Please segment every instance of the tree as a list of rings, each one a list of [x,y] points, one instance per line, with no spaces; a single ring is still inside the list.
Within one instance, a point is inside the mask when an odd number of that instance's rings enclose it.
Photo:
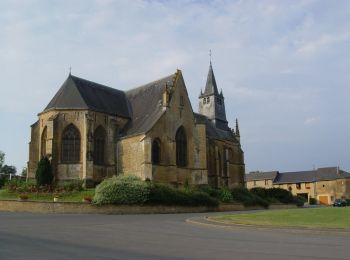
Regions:
[[[2,173],[7,174],[5,175],[16,174],[17,171],[15,166],[4,165],[1,169]]]
[[[22,177],[26,177],[27,175],[27,167],[23,167],[22,170],[21,175]]]
[[[48,157],[45,156],[39,161],[38,166],[35,177],[38,186],[49,185],[51,185],[53,180],[53,176],[52,171],[51,164],[48,158]]]
[[[5,160],[5,153],[0,150],[0,173],[1,171],[1,170]]]

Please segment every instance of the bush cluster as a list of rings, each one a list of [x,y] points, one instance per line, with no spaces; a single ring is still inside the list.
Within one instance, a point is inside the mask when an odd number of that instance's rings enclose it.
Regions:
[[[152,204],[172,205],[193,206],[206,206],[213,207],[218,206],[218,200],[208,195],[207,193],[193,189],[175,189],[169,186],[160,184],[151,184],[150,187],[151,187],[150,194],[148,202]]]
[[[209,196],[207,193],[188,188],[184,189],[176,189],[166,185],[158,184],[154,184],[150,182],[143,182],[140,178],[133,176],[115,176],[105,180],[96,187],[95,195],[92,202],[97,205],[108,204],[147,204],[175,205],[190,206],[218,206],[218,200]]]
[[[345,200],[347,201],[347,206],[350,206],[350,198]]]
[[[295,200],[291,192],[287,190],[280,188],[270,188],[266,190],[269,197],[277,199],[279,202],[287,204],[290,203],[294,203],[294,199]]]
[[[143,204],[148,200],[150,192],[150,185],[139,178],[135,176],[114,176],[111,178],[106,179],[97,186],[95,191],[95,195],[93,199],[93,203],[97,205],[108,204]]]
[[[26,181],[23,179],[11,179],[13,180],[9,180],[5,183],[4,188],[11,192],[28,193],[62,193],[66,192],[81,191],[85,189],[82,186],[82,182],[80,181],[65,181],[56,185],[48,185],[38,186],[35,181],[31,180]]]
[[[231,192],[234,200],[241,203],[246,206],[253,206],[257,205],[265,207],[265,208],[269,206],[269,201],[266,200],[257,195],[252,192],[250,192],[247,188],[243,187],[234,187]]]
[[[317,200],[314,198],[310,198],[309,200],[309,204],[312,205],[316,205],[317,204]]]

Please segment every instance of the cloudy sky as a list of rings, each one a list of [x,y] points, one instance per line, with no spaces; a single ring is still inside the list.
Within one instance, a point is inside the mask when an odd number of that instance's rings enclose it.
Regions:
[[[20,170],[28,161],[28,144],[30,136],[30,125],[37,120],[37,115],[47,104],[67,77],[71,65],[72,74],[119,89],[125,90],[175,72],[177,68],[182,70],[193,106],[197,112],[199,90],[204,87],[209,64],[208,51],[212,50],[213,67],[218,85],[225,95],[226,109],[229,122],[233,126],[235,118],[239,119],[247,172],[253,170],[273,170],[288,171],[310,169],[314,167],[336,166],[350,171],[350,1],[345,0],[329,1],[297,0],[273,1],[263,0],[249,1],[121,1],[95,0],[67,1],[1,0],[0,5],[0,94],[0,149],[6,153],[6,163],[14,165]]]

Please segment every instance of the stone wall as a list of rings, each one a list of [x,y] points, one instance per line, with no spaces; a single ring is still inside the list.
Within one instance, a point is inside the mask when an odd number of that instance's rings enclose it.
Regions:
[[[258,206],[252,207],[245,207],[240,204],[222,204],[218,207],[210,207],[200,206],[194,207],[153,205],[155,206],[145,205],[141,206],[137,205],[133,206],[127,205],[115,205],[95,206],[91,204],[67,202],[62,203],[58,202],[44,202],[24,201],[4,200],[0,200],[0,211],[13,212],[24,212],[48,214],[160,214],[183,213],[219,212],[232,211],[249,210],[264,209]],[[282,205],[278,204],[269,206],[274,209],[295,208],[295,205]]]

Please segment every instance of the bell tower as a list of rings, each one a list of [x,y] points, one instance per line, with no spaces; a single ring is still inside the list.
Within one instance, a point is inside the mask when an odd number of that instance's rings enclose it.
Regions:
[[[212,62],[210,60],[210,64],[206,83],[204,93],[201,91],[199,98],[199,113],[206,116],[210,120],[211,120],[216,127],[225,130],[229,130],[228,123],[226,117],[224,98],[222,91],[219,94],[214,74],[212,66]]]

